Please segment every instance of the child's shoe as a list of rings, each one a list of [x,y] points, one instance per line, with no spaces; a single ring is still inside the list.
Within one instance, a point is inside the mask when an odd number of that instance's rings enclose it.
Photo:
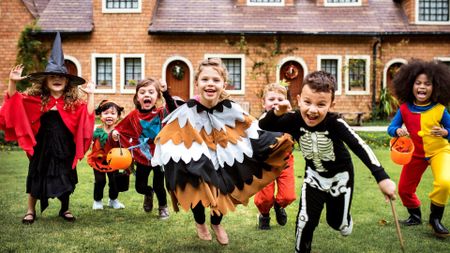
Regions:
[[[99,201],[95,201],[94,199],[93,206],[93,210],[98,210],[103,209],[103,204],[101,200]]]
[[[213,240],[212,239],[212,237],[205,223],[204,224],[200,224],[196,223],[196,229],[198,237],[202,240],[209,241]]]
[[[349,236],[352,232],[353,227],[353,223],[352,218],[350,218],[350,222],[349,222],[348,226],[344,226],[344,227],[340,229],[340,232],[342,236]]]
[[[279,225],[284,226],[287,222],[287,214],[284,208],[280,206],[276,201],[274,204],[274,207],[276,215],[276,220]]]
[[[228,245],[229,241],[228,235],[227,234],[223,227],[219,224],[220,225],[215,225],[211,224],[211,228],[212,228],[216,236],[216,240],[222,245]]]
[[[163,206],[160,206],[158,210],[159,212],[159,219],[164,220],[169,218],[169,210],[167,206],[167,205]]]
[[[259,214],[258,221],[258,229],[263,230],[269,230],[271,229],[270,224],[270,216],[264,216],[261,214]]]
[[[144,197],[143,208],[145,212],[151,212],[153,208],[153,190],[150,195],[145,195]]]
[[[116,209],[122,209],[126,207],[119,201],[117,200],[119,199],[115,199],[113,200],[109,199],[109,201],[108,206],[113,208]]]

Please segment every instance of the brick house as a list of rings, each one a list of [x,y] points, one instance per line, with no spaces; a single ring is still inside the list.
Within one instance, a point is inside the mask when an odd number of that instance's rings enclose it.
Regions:
[[[240,103],[255,117],[263,111],[258,94],[267,82],[275,82],[284,79],[290,83],[289,89],[292,99],[299,93],[304,75],[319,69],[333,73],[338,81],[335,109],[339,111],[362,112],[368,117],[378,100],[381,89],[390,85],[392,72],[411,58],[438,59],[450,64],[450,0],[158,0],[12,0],[0,2],[2,24],[0,28],[2,60],[0,64],[0,90],[6,90],[8,71],[15,63],[17,41],[23,28],[35,19],[42,30],[37,36],[50,45],[56,31],[62,32],[63,48],[70,71],[97,83],[96,103],[105,98],[113,99],[125,106],[128,113],[133,107],[134,81],[150,76],[161,78],[168,82],[172,94],[186,99],[194,95],[193,77],[196,65],[206,57],[221,57],[225,62],[229,71],[231,81],[229,87],[232,99]],[[266,75],[255,75],[254,66],[269,51],[275,48],[274,40],[281,51],[267,61]],[[225,41],[239,41],[243,34],[250,52],[246,54]]]

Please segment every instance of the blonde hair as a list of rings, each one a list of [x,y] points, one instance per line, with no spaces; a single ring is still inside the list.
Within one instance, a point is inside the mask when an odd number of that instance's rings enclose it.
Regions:
[[[225,66],[220,58],[209,58],[200,62],[200,63],[196,71],[195,78],[195,82],[198,82],[198,79],[200,74],[206,66],[207,67],[211,67],[219,73],[219,75],[223,78],[225,85],[228,81],[228,72]],[[224,89],[220,95],[219,97],[219,101],[221,101],[228,98],[229,94]]]
[[[51,94],[49,89],[47,85],[47,76],[42,83],[33,83],[31,87],[27,88],[24,93],[31,96],[40,96],[42,101],[42,105],[41,110],[43,111],[50,99]],[[67,78],[67,83],[64,89],[63,95],[64,103],[64,110],[70,109],[74,109],[74,106],[81,103],[80,92],[79,94],[78,86],[69,84],[69,80]]]
[[[265,99],[267,95],[269,92],[273,92],[281,94],[286,98],[287,96],[287,92],[286,88],[279,83],[271,83],[267,85],[266,85],[264,89],[262,98]]]
[[[155,78],[151,77],[149,77],[138,82],[137,87],[136,85],[136,90],[135,94],[133,98],[133,101],[137,109],[141,109],[141,106],[137,99],[137,95],[140,88],[148,86],[154,86],[156,91],[158,94],[158,98],[156,102],[155,103],[155,107],[158,108],[162,107],[165,105],[165,101],[162,94],[161,89],[161,85],[159,81]]]

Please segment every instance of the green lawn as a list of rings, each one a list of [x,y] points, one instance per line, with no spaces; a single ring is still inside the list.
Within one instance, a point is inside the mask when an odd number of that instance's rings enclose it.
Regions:
[[[83,160],[78,166],[79,183],[71,199],[71,210],[78,218],[75,223],[68,223],[58,217],[59,201],[51,199],[49,208],[42,214],[38,213],[36,222],[29,226],[21,224],[21,220],[26,210],[25,181],[28,163],[23,151],[2,151],[0,155],[1,166],[0,175],[0,252],[231,252],[293,252],[295,220],[298,208],[298,200],[288,207],[288,224],[283,227],[277,225],[272,214],[272,231],[257,231],[257,210],[252,201],[246,206],[239,206],[236,211],[225,216],[222,223],[229,234],[230,242],[228,246],[220,246],[216,241],[206,242],[197,239],[192,214],[184,212],[175,213],[171,210],[171,217],[165,221],[158,220],[156,211],[145,213],[142,208],[143,196],[136,193],[134,189],[134,177],[132,177],[131,188],[128,192],[121,193],[119,198],[127,207],[122,210],[109,209],[92,211],[93,173]],[[348,237],[342,237],[338,232],[330,229],[323,218],[316,231],[313,244],[313,252],[401,252],[389,203],[385,203],[368,169],[361,164],[358,159],[354,159],[356,171],[355,191],[352,209],[354,224],[353,234]],[[447,252],[450,247],[450,239],[437,239],[431,234],[431,230],[425,224],[421,226],[402,228],[406,252]],[[423,214],[426,221],[429,214],[429,200],[427,195],[432,186],[431,172],[427,171],[419,188],[418,194],[423,202]],[[376,153],[393,179],[398,180],[400,167],[390,161],[387,149],[376,149]],[[296,151],[297,194],[299,192],[303,171],[303,161]],[[406,217],[406,211],[397,200],[394,204],[401,219]],[[450,227],[450,212],[447,208],[443,223]],[[104,193],[107,199],[107,187]],[[388,221],[383,226],[383,220]]]

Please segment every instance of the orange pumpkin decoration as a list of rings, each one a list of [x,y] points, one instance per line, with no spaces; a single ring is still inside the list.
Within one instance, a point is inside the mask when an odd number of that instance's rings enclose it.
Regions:
[[[392,161],[397,164],[402,165],[408,164],[411,161],[412,155],[414,151],[414,145],[412,141],[409,137],[395,137],[390,140],[390,145],[391,149],[390,153]]]
[[[108,152],[106,160],[109,166],[114,170],[125,169],[129,168],[132,162],[132,158],[131,154],[128,149],[124,148],[113,148]]]

